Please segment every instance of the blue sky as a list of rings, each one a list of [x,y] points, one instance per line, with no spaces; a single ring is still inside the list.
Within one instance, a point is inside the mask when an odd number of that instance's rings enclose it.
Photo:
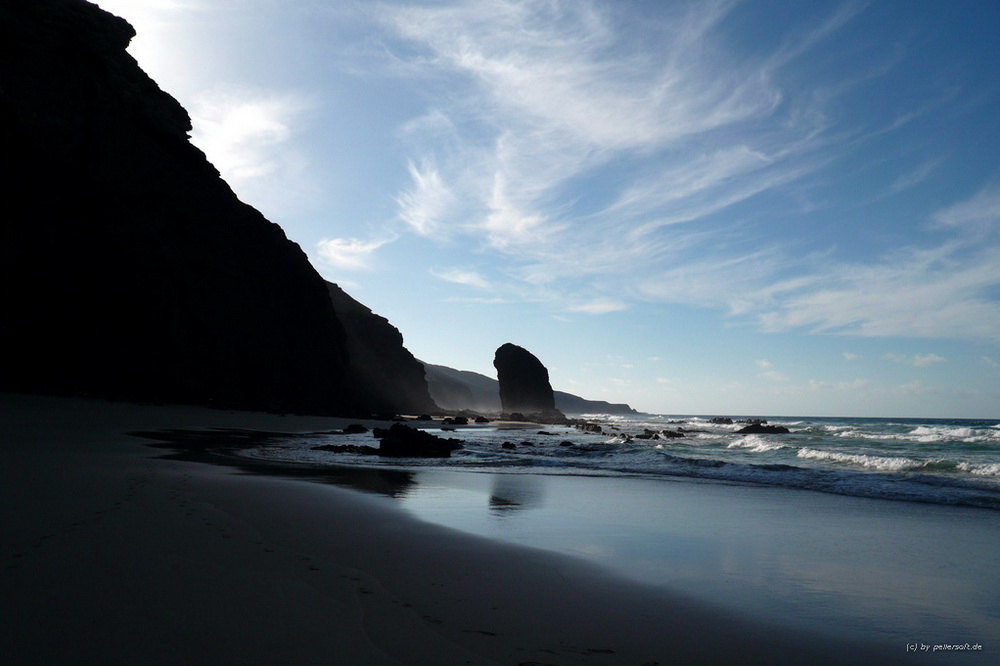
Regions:
[[[318,271],[399,327],[411,352],[426,361],[493,375],[492,352],[505,341],[529,348],[547,365],[555,388],[663,413],[1000,417],[1000,12],[1000,4],[986,1],[770,2],[368,2],[293,0],[99,0],[97,4],[129,20],[139,31],[129,50],[149,74],[191,112],[193,137],[242,199],[258,208],[303,247]]]

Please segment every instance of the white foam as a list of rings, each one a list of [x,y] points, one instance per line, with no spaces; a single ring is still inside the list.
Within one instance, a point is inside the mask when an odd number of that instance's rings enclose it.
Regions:
[[[918,426],[909,433],[909,436],[920,441],[938,441],[947,439],[954,440],[967,440],[975,435],[972,428],[964,427]]]
[[[787,448],[787,446],[771,442],[758,435],[752,434],[743,437],[728,444],[727,448],[732,449],[740,448],[741,449],[746,449],[754,453],[760,453]]]
[[[806,448],[801,448],[796,455],[800,458],[831,461],[857,465],[882,471],[900,471],[920,469],[929,465],[938,464],[945,461],[920,461],[909,458],[900,457],[873,456],[861,454],[851,454]]]
[[[905,433],[874,432],[862,430],[846,429],[850,426],[842,428],[836,427],[828,427],[833,435],[840,438],[855,439],[867,439],[884,441],[889,440],[932,444],[944,442],[979,443],[995,443],[1000,444],[1000,431],[992,429],[976,429],[967,427],[919,426]]]
[[[918,426],[909,433],[900,437],[926,443],[945,441],[959,441],[967,443],[984,442],[1000,442],[1000,432],[993,429],[976,429],[969,427],[923,426]]]
[[[825,431],[837,433],[847,431],[852,431],[856,430],[856,426],[844,425],[835,425],[827,424],[822,426]]]
[[[982,464],[975,464],[962,462],[957,465],[958,469],[979,476],[989,476],[1000,477],[1000,463]]]

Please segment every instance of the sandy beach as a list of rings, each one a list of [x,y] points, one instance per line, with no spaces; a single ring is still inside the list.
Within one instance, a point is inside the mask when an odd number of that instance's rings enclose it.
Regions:
[[[627,580],[597,565],[537,548],[514,545],[415,520],[386,497],[303,480],[242,473],[237,469],[171,459],[128,432],[169,428],[246,428],[292,432],[342,427],[344,420],[1,394],[0,413],[3,434],[0,659],[6,664],[821,664],[943,663],[938,657],[906,655],[905,646],[851,642],[764,622],[660,587]]]

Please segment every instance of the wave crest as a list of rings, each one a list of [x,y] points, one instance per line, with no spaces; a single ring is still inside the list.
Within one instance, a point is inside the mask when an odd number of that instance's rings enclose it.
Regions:
[[[752,434],[739,438],[726,446],[730,449],[746,449],[754,453],[760,453],[787,448],[786,445],[774,443],[758,435]]]
[[[820,450],[809,448],[801,448],[797,454],[799,458],[830,461],[851,464],[883,471],[902,471],[926,469],[930,466],[940,467],[948,462],[943,460],[925,461],[916,460],[911,458],[901,457],[874,456],[862,454],[852,454]]]

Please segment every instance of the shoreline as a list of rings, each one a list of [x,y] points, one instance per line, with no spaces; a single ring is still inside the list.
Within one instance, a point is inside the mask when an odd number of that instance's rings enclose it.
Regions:
[[[916,663],[903,647],[841,640],[784,626],[773,626],[693,598],[619,577],[602,567],[541,549],[519,546],[419,521],[385,498],[328,484],[241,473],[234,469],[160,457],[126,432],[169,428],[236,427],[266,430],[303,431],[341,427],[351,420],[229,412],[192,407],[134,405],[93,400],[0,394],[0,408],[6,432],[3,445],[3,616],[0,652],[8,663],[196,663],[541,664],[736,663]]]

